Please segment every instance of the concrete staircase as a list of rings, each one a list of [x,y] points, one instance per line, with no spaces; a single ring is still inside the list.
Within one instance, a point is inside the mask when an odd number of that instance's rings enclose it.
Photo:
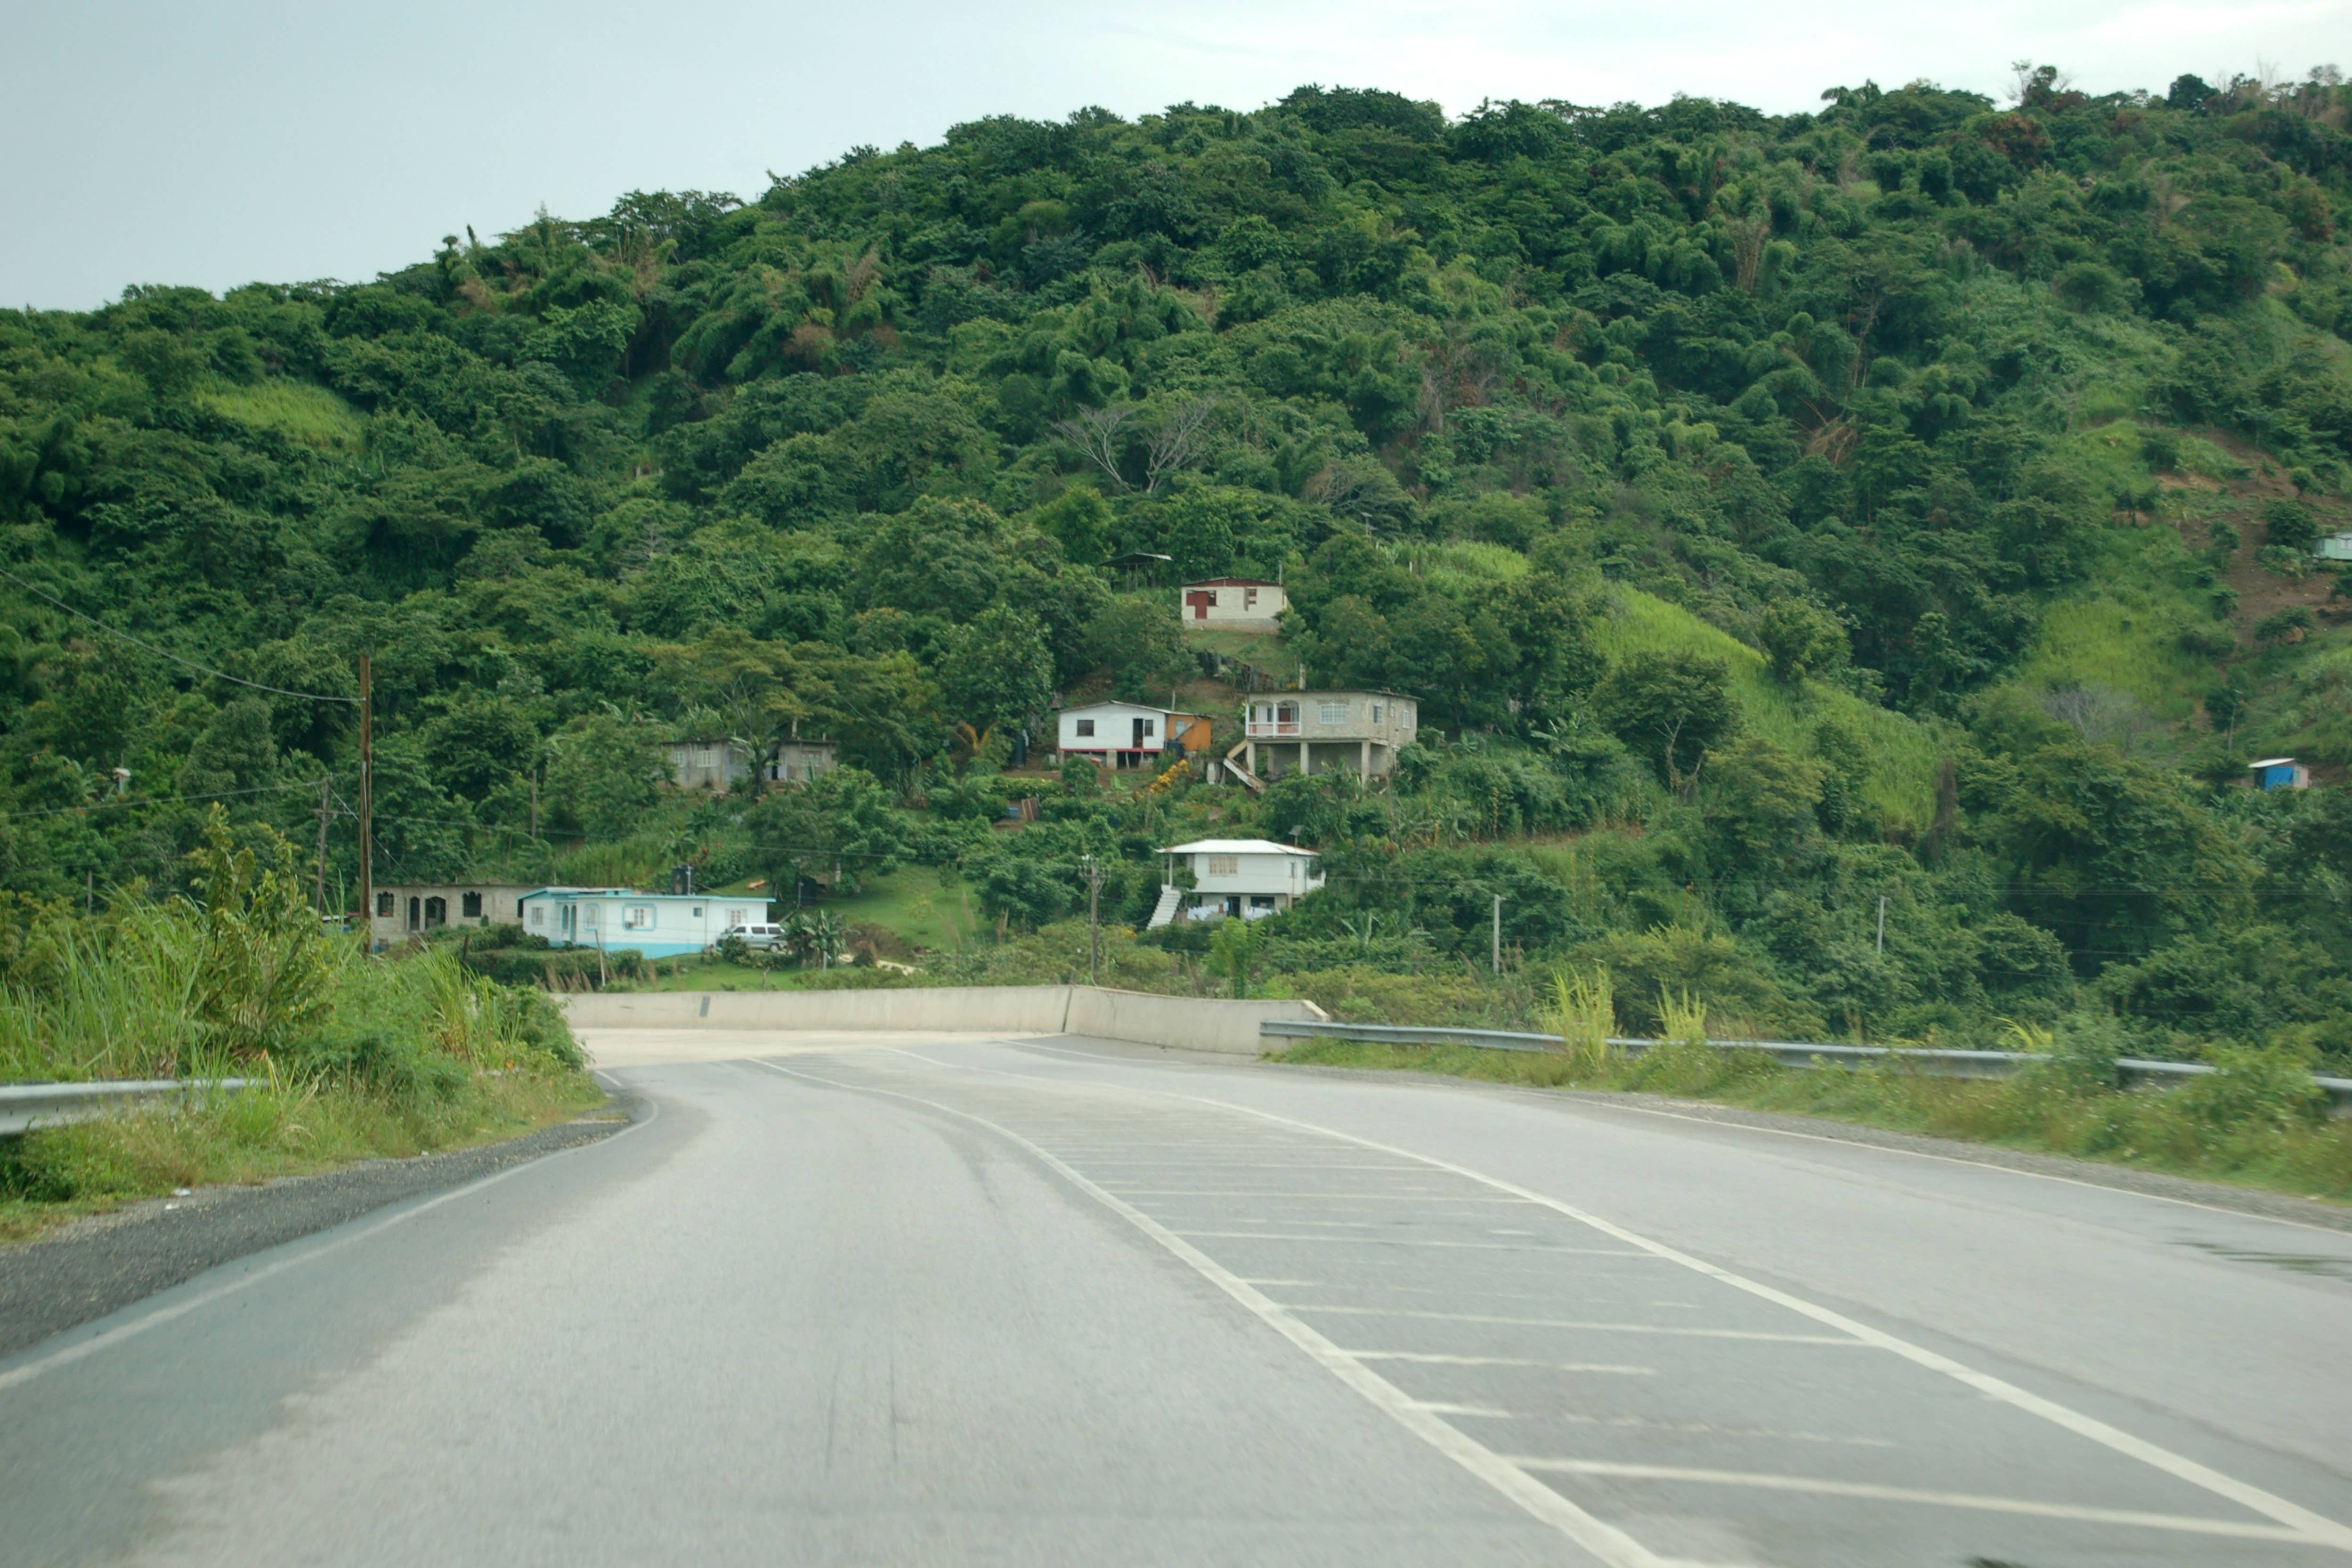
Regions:
[[[1223,760],[1223,767],[1253,794],[1263,795],[1266,788],[1265,783],[1248,771],[1239,760],[1247,750],[1247,742],[1234,746]]]
[[[1147,925],[1147,929],[1155,929],[1167,926],[1172,923],[1182,905],[1183,889],[1171,885],[1163,885],[1161,896]]]

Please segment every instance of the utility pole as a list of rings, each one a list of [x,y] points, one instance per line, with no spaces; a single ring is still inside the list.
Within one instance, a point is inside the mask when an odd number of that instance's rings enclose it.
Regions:
[[[362,652],[359,659],[360,701],[360,754],[358,829],[360,868],[361,929],[363,935],[363,948],[372,949],[374,903],[372,865],[372,773],[373,752],[372,728],[372,654]]]
[[[315,896],[321,917],[328,913],[324,884],[331,812],[330,799],[331,779],[323,777],[320,784],[321,795],[318,814],[320,822],[318,842]]]
[[[1089,919],[1090,933],[1089,954],[1089,985],[1097,984],[1099,951],[1099,933],[1098,912],[1101,869],[1096,857],[1090,854],[1085,857],[1089,879]]]
[[[1500,912],[1504,900],[1503,895],[1494,895],[1492,909],[1492,965],[1494,973],[1499,977],[1501,971]]]
[[[1881,895],[1878,900],[1878,908],[1876,939],[1876,952],[1883,956],[1884,949],[1887,900],[1886,896]]]
[[[539,819],[540,766],[536,763],[530,777],[530,826],[529,837],[535,844],[539,837]]]

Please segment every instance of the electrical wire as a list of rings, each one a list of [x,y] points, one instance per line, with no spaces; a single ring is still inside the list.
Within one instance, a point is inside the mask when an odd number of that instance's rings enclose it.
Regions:
[[[150,653],[213,679],[268,693],[309,700],[359,705],[361,700],[356,697],[305,692],[273,687],[230,675],[155,646],[84,613],[5,568],[0,568],[0,575],[58,609]]]

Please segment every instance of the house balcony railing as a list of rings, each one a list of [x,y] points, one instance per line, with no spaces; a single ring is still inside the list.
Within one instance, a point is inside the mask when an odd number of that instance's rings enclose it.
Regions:
[[[1252,721],[1247,723],[1246,733],[1249,739],[1290,737],[1297,738],[1301,735],[1302,726],[1298,721]]]

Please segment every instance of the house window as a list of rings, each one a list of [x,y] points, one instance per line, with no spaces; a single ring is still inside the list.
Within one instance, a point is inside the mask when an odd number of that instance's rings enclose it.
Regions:
[[[703,919],[704,911],[703,908],[698,906],[692,907],[691,918],[698,920]]]
[[[1255,588],[1244,588],[1244,608],[1255,607],[1258,598],[1258,590]]]
[[[656,923],[654,905],[630,905],[624,907],[624,927],[627,930],[644,930],[652,929]]]
[[[530,907],[529,910],[528,919],[529,924],[535,927],[545,925],[545,910],[543,907]]]
[[[1206,874],[1213,877],[1231,877],[1238,874],[1237,857],[1231,855],[1211,855],[1206,858],[1207,861]]]
[[[447,906],[446,899],[438,896],[425,898],[424,904],[425,923],[428,926],[437,926],[446,925],[447,919]]]
[[[1147,719],[1141,721],[1141,733],[1145,736],[1152,736],[1156,734],[1156,720]]]
[[[394,894],[385,890],[377,894],[375,915],[380,918],[392,918],[395,912],[395,899]]]
[[[1075,721],[1076,727],[1075,733],[1080,738],[1092,738],[1096,733],[1095,721],[1090,719],[1079,719]]]
[[[483,896],[478,891],[469,891],[463,894],[461,900],[461,911],[463,918],[478,919],[483,914]]]
[[[1325,726],[1339,725],[1346,722],[1348,703],[1341,701],[1325,701],[1318,704],[1318,721]]]
[[[419,929],[421,922],[421,900],[412,895],[407,901],[407,926],[411,931]]]
[[[747,923],[747,910],[740,909],[730,909],[727,913],[727,922],[730,928],[744,927]]]
[[[1371,706],[1371,721],[1375,725],[1383,722],[1384,715],[1384,704],[1375,701]]]

